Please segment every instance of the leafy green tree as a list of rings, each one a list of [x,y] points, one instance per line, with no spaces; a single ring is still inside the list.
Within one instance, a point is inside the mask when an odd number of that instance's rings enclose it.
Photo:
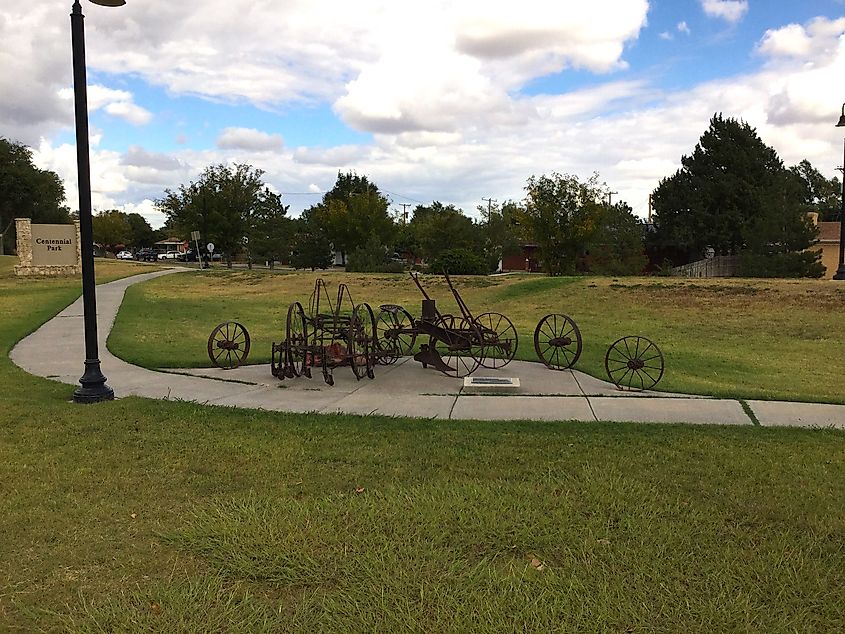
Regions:
[[[672,176],[663,180],[653,194],[656,230],[650,238],[651,249],[678,264],[701,258],[706,248],[711,247],[719,254],[736,254],[746,251],[763,256],[803,250],[812,245],[816,234],[801,205],[802,196],[795,175],[786,170],[774,149],[764,144],[754,129],[745,122],[714,115],[691,155],[682,157],[682,168]]]
[[[178,229],[180,237],[187,238],[191,230],[200,230],[204,240],[212,241],[219,252],[223,253],[230,265],[233,257],[241,251],[253,226],[253,217],[256,212],[274,206],[282,206],[279,197],[267,188],[262,179],[264,172],[247,164],[238,164],[233,167],[220,164],[207,167],[197,181],[181,186],[175,191],[165,189],[165,196],[156,202],[157,208],[167,215],[170,227]]]
[[[494,202],[487,206],[479,205],[477,209],[481,215],[482,221],[478,227],[483,236],[484,243],[484,254],[488,271],[496,270],[503,257],[515,254],[520,252],[520,224],[519,217],[525,212],[520,205],[513,201],[506,201],[500,206]]]
[[[272,269],[275,261],[289,261],[293,234],[293,221],[285,216],[290,207],[282,205],[280,196],[276,194],[269,194],[255,210],[252,217],[252,224],[249,234],[249,248],[251,256],[259,260],[268,261]]]
[[[48,224],[63,224],[71,221],[71,215],[65,204],[65,190],[60,178],[54,172],[37,168],[33,162],[31,149],[24,145],[0,137],[0,232],[4,232],[14,218],[30,218],[33,223]],[[11,248],[13,230],[4,233],[5,247]]]
[[[292,244],[291,265],[295,268],[311,269],[313,271],[318,268],[323,269],[331,267],[334,260],[334,256],[331,244],[323,228],[316,223],[305,218],[299,218],[295,222]]]
[[[601,210],[597,223],[597,228],[589,243],[588,267],[590,272],[605,275],[633,275],[641,273],[646,266],[647,260],[644,251],[645,226],[641,219],[634,215],[632,209],[624,202],[618,202],[612,206],[605,205]]]
[[[836,177],[829,179],[822,175],[809,161],[805,159],[795,166],[790,167],[789,171],[798,179],[801,190],[802,208],[806,211],[819,213],[819,221],[838,221],[841,211],[841,181]]]
[[[472,220],[452,205],[444,205],[438,200],[429,205],[418,205],[414,210],[413,216],[409,226],[414,235],[419,246],[419,253],[425,260],[432,260],[446,250],[455,249],[466,249],[471,251],[480,252],[483,247],[484,237]]]
[[[368,240],[374,233],[382,244],[388,244],[392,242],[395,229],[394,222],[388,213],[389,201],[380,192],[377,186],[366,177],[350,172],[345,174],[339,173],[335,184],[332,189],[324,194],[322,201],[304,212],[307,221],[317,223],[330,241],[335,250],[340,252],[344,265],[347,254]]]
[[[585,182],[572,175],[554,173],[550,176],[530,177],[527,182],[523,218],[530,237],[538,245],[538,256],[547,275],[575,274],[577,258],[584,253],[597,229],[602,212],[603,202],[606,197],[605,187],[599,184],[597,173]]]
[[[126,215],[129,226],[129,236],[127,244],[136,248],[149,247],[156,242],[155,233],[146,219],[139,214],[133,212]]]
[[[122,247],[130,243],[131,239],[131,229],[127,214],[118,210],[107,210],[95,214],[92,218],[92,225],[94,241],[102,245],[108,251],[116,252]]]

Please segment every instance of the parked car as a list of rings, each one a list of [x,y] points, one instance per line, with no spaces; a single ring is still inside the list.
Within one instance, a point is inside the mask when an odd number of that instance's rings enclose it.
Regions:
[[[186,252],[179,254],[178,260],[186,262],[193,262],[197,261],[196,253],[194,249],[189,249]]]
[[[135,256],[137,260],[141,261],[152,262],[156,261],[157,257],[155,249],[149,248],[142,248],[137,251]]]
[[[175,251],[170,252],[158,253],[158,260],[175,260],[179,257],[179,253]]]
[[[116,254],[117,259],[124,260],[132,260],[135,258],[134,257],[130,251],[126,250],[121,251]]]

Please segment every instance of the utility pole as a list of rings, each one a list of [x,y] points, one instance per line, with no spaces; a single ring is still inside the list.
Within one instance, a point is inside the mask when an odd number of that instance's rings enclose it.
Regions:
[[[403,224],[407,224],[407,207],[408,207],[412,206],[409,204],[398,204],[403,207],[403,213],[402,211],[403,217]]]
[[[612,195],[618,194],[620,192],[616,191],[608,191],[608,199],[607,197],[608,202],[608,206],[612,206]]]
[[[497,199],[485,198],[482,197],[482,201],[486,201],[488,204],[488,223],[490,217],[492,205],[493,202],[497,202]]]

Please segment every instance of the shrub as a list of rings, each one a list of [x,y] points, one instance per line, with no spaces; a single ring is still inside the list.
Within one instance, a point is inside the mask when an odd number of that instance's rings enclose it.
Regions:
[[[485,259],[482,255],[474,253],[466,249],[453,249],[442,252],[429,263],[429,270],[434,273],[440,273],[445,271],[451,274],[462,275],[485,275],[489,272]]]
[[[740,254],[739,268],[738,275],[745,277],[772,278],[793,278],[804,277],[819,278],[824,275],[825,269],[820,260],[820,254],[815,251],[802,251],[798,252],[768,254],[764,255],[747,252]]]
[[[346,270],[350,272],[364,272],[397,273],[403,272],[404,266],[402,262],[389,261],[387,258],[387,249],[375,235],[371,235],[369,239],[363,244],[350,253],[347,258]]]

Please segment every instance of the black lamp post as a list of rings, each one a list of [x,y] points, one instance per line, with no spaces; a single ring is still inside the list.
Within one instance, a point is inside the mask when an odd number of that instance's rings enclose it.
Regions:
[[[74,391],[74,401],[78,403],[92,403],[114,399],[114,391],[106,383],[106,377],[101,373],[98,346],[91,197],[86,65],[85,61],[84,18],[79,0],[74,0],[71,16],[71,24],[77,156],[81,252],[85,345],[85,368],[83,376],[79,380],[81,386]],[[94,4],[111,7],[123,6],[126,0],[89,0]]]
[[[839,256],[839,263],[837,271],[833,278],[835,280],[845,280],[845,172],[843,172],[843,188],[841,192],[840,223]],[[842,113],[836,127],[845,127],[845,102],[842,107]],[[845,150],[843,153],[845,159]]]

